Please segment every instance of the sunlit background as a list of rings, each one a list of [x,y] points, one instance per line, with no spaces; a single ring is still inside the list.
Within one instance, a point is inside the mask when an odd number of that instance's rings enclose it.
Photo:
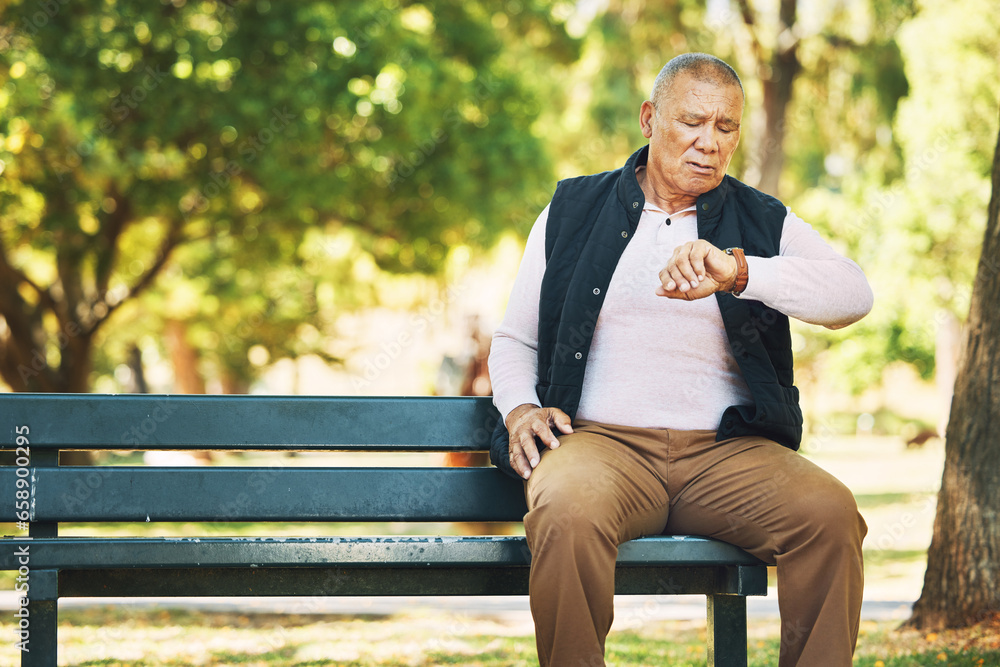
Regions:
[[[877,295],[875,311],[861,323],[838,334],[798,325],[794,335],[798,377],[811,416],[859,409],[870,414],[859,427],[889,430],[938,428],[945,414],[984,221],[1000,78],[1000,18],[988,0],[910,2],[903,0],[781,3],[727,1],[658,3],[634,1],[407,3],[367,0],[348,3],[176,2],[3,3],[0,135],[3,283],[0,304],[0,376],[15,390],[387,394],[455,393],[501,316],[526,232],[561,177],[616,168],[642,143],[637,111],[661,65],[673,55],[690,50],[710,51],[734,64],[747,87],[746,130],[730,173],[779,197],[865,268]],[[923,398],[899,400],[899,386]]]
[[[847,477],[865,453],[889,452],[896,477],[883,466],[849,483],[875,515],[866,549],[901,553],[882,574],[921,572],[940,469],[943,433],[986,215],[1000,91],[1000,16],[994,0],[708,0],[450,1],[352,0],[348,2],[27,0],[0,2],[0,386],[17,391],[375,395],[491,393],[485,365],[490,336],[501,319],[528,230],[561,178],[616,168],[643,143],[637,114],[660,67],[679,52],[706,51],[729,61],[743,77],[747,98],[743,138],[729,173],[780,198],[866,271],[876,295],[874,311],[860,323],[836,332],[798,323],[792,325],[797,377],[807,418],[804,450]],[[917,518],[892,540],[901,512]]]

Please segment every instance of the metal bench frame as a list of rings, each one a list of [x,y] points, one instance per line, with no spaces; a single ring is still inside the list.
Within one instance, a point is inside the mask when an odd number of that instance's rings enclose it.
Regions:
[[[484,450],[498,416],[489,398],[216,396],[5,394],[0,395],[0,419],[5,437],[0,447],[22,457],[0,469],[0,493],[7,522],[28,514],[29,535],[5,536],[0,547],[0,570],[27,568],[27,648],[21,665],[56,665],[59,597],[454,595],[526,595],[530,554],[523,537],[458,537],[454,536],[241,538],[202,537],[158,538],[59,537],[59,523],[71,522],[466,521],[486,522],[521,521],[525,511],[522,485],[493,468],[369,467],[229,467],[59,466],[60,450],[232,450],[425,452]],[[709,665],[747,665],[746,595],[766,595],[766,565],[733,545],[696,536],[645,537],[620,545],[616,575],[616,594],[702,594],[707,596]],[[28,508],[14,505],[18,490],[28,490]],[[30,452],[16,452],[18,434],[25,435]]]

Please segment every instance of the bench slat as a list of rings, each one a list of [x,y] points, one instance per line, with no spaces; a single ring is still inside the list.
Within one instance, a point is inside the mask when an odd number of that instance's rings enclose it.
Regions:
[[[464,567],[527,567],[531,558],[524,536],[477,537],[453,536],[331,537],[252,538],[248,537],[224,538],[98,538],[74,537],[3,540],[13,547],[0,551],[0,569],[17,569],[17,558],[14,554],[22,546],[28,546],[32,569],[66,569],[218,567],[381,567],[441,568]],[[689,536],[654,536],[631,541],[619,546],[618,567],[762,565],[761,561],[735,546],[709,538]]]
[[[227,521],[521,521],[526,511],[522,484],[494,468],[304,468],[158,467],[100,466],[96,467],[32,468],[31,521],[125,521]],[[17,477],[13,468],[0,471],[0,497],[14,498]],[[15,503],[0,506],[0,520],[15,521]]]
[[[4,409],[0,415],[0,431],[13,435],[15,426],[28,425],[31,447],[54,449],[243,449],[346,450],[469,451],[488,449],[490,435],[499,416],[489,397],[328,397],[231,395],[148,395],[48,394],[17,393],[3,396]],[[10,450],[12,440],[5,440],[2,447]]]
[[[429,568],[397,567],[375,568],[298,567],[290,568],[121,569],[93,570],[66,570],[59,573],[60,597],[193,597],[216,596],[307,596],[301,603],[308,610],[309,598],[316,596],[528,595],[528,568],[524,566],[476,567]],[[766,569],[754,566],[637,566],[618,568],[615,578],[615,592],[619,594],[688,595],[766,595]]]

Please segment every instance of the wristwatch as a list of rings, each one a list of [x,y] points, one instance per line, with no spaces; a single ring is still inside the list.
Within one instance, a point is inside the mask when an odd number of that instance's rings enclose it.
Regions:
[[[736,280],[733,287],[729,292],[735,296],[739,296],[745,290],[748,283],[748,267],[743,249],[738,247],[731,247],[724,250],[726,253],[734,257],[737,262],[737,273]]]

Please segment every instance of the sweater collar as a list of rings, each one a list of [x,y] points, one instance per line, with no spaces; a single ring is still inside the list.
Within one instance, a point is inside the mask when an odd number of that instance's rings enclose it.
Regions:
[[[626,212],[632,229],[636,228],[645,203],[645,198],[635,173],[638,167],[647,165],[650,146],[646,145],[634,152],[625,163],[618,185],[617,192],[619,200]],[[726,197],[730,189],[730,177],[726,174],[719,186],[699,196],[696,203],[699,230],[709,230],[718,224]]]

